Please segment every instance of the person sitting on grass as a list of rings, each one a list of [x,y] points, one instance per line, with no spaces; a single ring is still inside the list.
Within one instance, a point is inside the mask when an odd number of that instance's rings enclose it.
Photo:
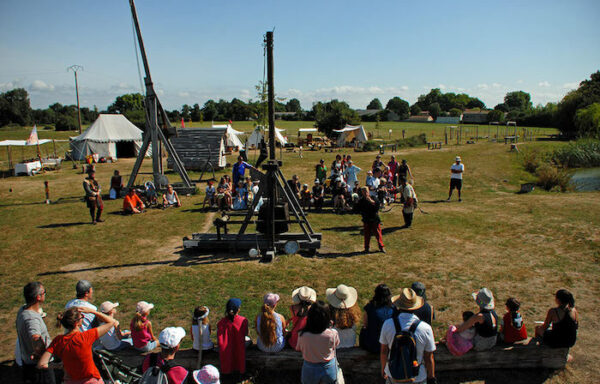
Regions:
[[[315,181],[314,185],[312,189],[312,198],[314,207],[317,212],[320,212],[322,209],[324,198],[324,188],[319,179],[315,179]]]
[[[272,293],[267,293],[263,298],[263,305],[261,309],[261,314],[256,319],[256,327],[258,336],[257,341],[257,346],[260,351],[273,353],[281,351],[285,345],[285,337],[286,321],[283,316],[275,311],[280,298],[278,294]]]
[[[111,187],[115,192],[115,198],[117,199],[121,197],[121,190],[123,189],[122,178],[118,170],[115,170],[113,175],[111,179]]]
[[[364,311],[361,331],[359,337],[359,344],[361,348],[373,353],[379,353],[380,349],[379,336],[384,322],[393,316],[394,312],[394,308],[391,299],[392,296],[389,287],[385,284],[379,284],[375,289],[374,295],[370,302],[363,307]]]
[[[503,317],[500,328],[500,336],[505,343],[512,343],[527,339],[527,331],[520,312],[519,313],[520,303],[516,298],[510,297],[505,303],[507,311]]]
[[[304,184],[301,191],[301,204],[304,210],[307,211],[309,210],[311,206],[312,194],[309,188],[308,184]]]
[[[224,175],[221,179],[217,187],[217,204],[219,210],[227,210],[232,208],[232,200],[231,187],[227,181],[228,177]]]
[[[575,300],[572,293],[565,289],[559,289],[555,295],[555,300],[557,307],[550,309],[547,313],[546,319],[542,325],[536,327],[535,332],[536,337],[542,337],[543,343],[553,348],[570,348],[575,344],[577,336],[578,324],[578,313],[575,307]]]
[[[177,193],[171,184],[169,184],[166,191],[163,195],[163,207],[181,207],[181,203]]]
[[[233,202],[233,210],[245,210],[247,207],[246,200],[247,202],[247,196],[248,192],[243,181],[241,180],[240,180],[234,193],[235,196]]]
[[[207,186],[205,190],[205,197],[203,201],[202,208],[203,209],[204,209],[207,202],[208,202],[209,206],[209,208],[216,204],[216,190],[214,186],[214,181],[210,179],[207,183]]]
[[[147,352],[156,348],[158,339],[153,335],[152,324],[148,317],[151,309],[154,308],[154,304],[149,303],[145,301],[139,301],[136,306],[136,312],[130,324],[132,340],[133,340],[133,345],[139,352]]]
[[[100,337],[100,341],[104,348],[110,351],[117,351],[127,349],[133,345],[130,332],[125,332],[121,331],[120,326],[117,325],[112,328],[104,335]],[[119,303],[113,303],[109,301],[104,301],[100,307],[99,311],[113,319],[117,311],[116,309],[119,305]]]
[[[173,364],[176,354],[179,350],[181,340],[185,337],[186,333],[182,327],[168,327],[161,331],[158,341],[161,349],[160,353],[151,353],[146,356],[142,364],[142,371],[145,377],[149,375],[156,376],[159,374],[159,370],[154,370],[154,367],[157,367],[166,374],[167,378],[168,384],[179,384],[188,383],[187,378],[189,373],[184,367]],[[146,372],[150,369],[150,372]]]
[[[473,297],[480,309],[479,313],[472,317],[457,328],[456,332],[460,333],[473,327],[475,328],[475,335],[473,339],[473,349],[477,351],[481,351],[490,349],[495,346],[497,341],[498,317],[494,309],[494,298],[492,292],[486,288],[482,288],[477,292],[472,294]]]
[[[346,189],[344,183],[341,179],[337,179],[334,186],[332,190],[333,208],[336,213],[342,213],[348,209],[346,198]]]
[[[52,355],[62,360],[65,376],[68,377],[67,384],[74,383],[99,384],[103,383],[102,378],[93,360],[92,345],[98,338],[104,335],[112,328],[118,326],[118,321],[106,315],[86,307],[70,307],[57,316],[59,328],[61,325],[65,328],[66,332],[54,338],[50,345],[42,355],[37,365],[37,369],[48,369],[48,365]],[[91,313],[105,324],[83,331],[80,330],[84,318],[82,313]]]
[[[136,214],[141,213],[145,210],[145,205],[135,191],[134,188],[130,188],[124,198],[123,203],[123,210],[125,214]]]
[[[330,311],[334,326],[338,333],[340,341],[338,348],[349,348],[354,347],[356,340],[356,330],[358,322],[360,318],[360,308],[356,305],[357,299],[357,292],[355,288],[341,284],[334,288],[328,288],[326,291],[327,300],[330,306]]]

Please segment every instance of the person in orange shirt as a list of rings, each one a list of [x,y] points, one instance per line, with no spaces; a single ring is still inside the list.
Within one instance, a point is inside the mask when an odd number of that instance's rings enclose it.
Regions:
[[[143,211],[145,207],[142,201],[136,193],[134,189],[130,188],[127,194],[124,198],[123,205],[123,212],[131,214],[144,212]]]

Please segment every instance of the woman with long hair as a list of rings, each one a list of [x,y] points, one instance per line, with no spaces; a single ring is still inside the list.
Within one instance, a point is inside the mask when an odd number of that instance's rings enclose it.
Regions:
[[[282,350],[285,345],[285,337],[284,333],[286,326],[286,322],[284,316],[274,311],[280,298],[278,294],[272,293],[267,293],[263,299],[263,305],[261,309],[261,314],[256,319],[256,327],[258,335],[257,342],[257,347],[264,352],[278,352]]]
[[[71,307],[57,316],[57,327],[63,326],[67,333],[55,337],[40,359],[37,365],[39,369],[47,369],[51,356],[56,356],[62,360],[65,373],[65,384],[77,384],[81,383],[90,384],[99,384],[104,383],[98,370],[93,361],[92,344],[100,337],[104,335],[113,327],[118,327],[118,321],[111,317],[86,307]],[[83,332],[79,331],[82,324],[83,317],[82,313],[91,313],[104,324]]]
[[[387,319],[391,318],[394,312],[394,308],[391,299],[392,296],[389,287],[385,284],[379,284],[375,289],[374,296],[364,307],[364,312],[363,316],[362,327],[359,338],[359,343],[360,347],[373,353],[380,353],[380,348],[379,337],[383,324]]]
[[[334,288],[330,288],[326,290],[327,300],[330,306],[331,317],[334,328],[338,331],[340,342],[338,348],[349,348],[354,347],[356,340],[356,328],[359,321],[361,313],[359,308],[356,304],[357,300],[357,292],[355,288],[341,284]]]
[[[306,326],[308,311],[313,303],[316,301],[316,291],[310,287],[304,286],[294,290],[292,293],[292,306],[290,307],[291,315],[290,323],[293,325],[289,335],[288,343],[292,349],[296,348],[299,332],[302,329]]]
[[[560,348],[564,347],[569,348],[575,344],[577,336],[578,324],[578,313],[575,307],[575,300],[573,294],[569,291],[565,289],[559,289],[555,295],[555,300],[557,307],[550,309],[547,313],[546,319],[542,325],[536,327],[535,332],[536,336],[543,338],[543,343],[555,348]]]
[[[310,384],[333,383],[337,382],[338,369],[336,357],[336,349],[340,342],[337,331],[331,327],[331,318],[328,306],[322,301],[318,301],[311,305],[308,311],[306,325],[299,334],[296,350],[301,351],[304,360],[302,369],[301,378],[302,384]]]

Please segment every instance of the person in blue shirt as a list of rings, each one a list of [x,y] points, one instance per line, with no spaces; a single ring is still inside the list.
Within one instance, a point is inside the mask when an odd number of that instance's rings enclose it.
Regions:
[[[244,181],[245,170],[248,168],[255,169],[255,167],[244,161],[242,156],[238,156],[238,161],[233,165],[232,170],[232,175],[233,187],[236,188],[240,180]]]

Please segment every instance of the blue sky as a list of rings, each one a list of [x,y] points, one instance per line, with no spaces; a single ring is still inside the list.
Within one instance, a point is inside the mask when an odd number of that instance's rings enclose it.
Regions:
[[[263,58],[262,41],[265,31],[275,27],[275,85],[278,96],[299,99],[306,110],[316,101],[336,98],[348,101],[353,108],[363,108],[375,96],[384,103],[393,96],[399,96],[413,103],[419,95],[437,86],[445,92],[464,92],[480,98],[490,107],[500,102],[507,91],[522,90],[530,93],[535,104],[558,100],[600,67],[600,0],[492,1],[263,1],[138,0],[136,4],[155,86],[166,109],[180,108],[182,104],[203,104],[207,99],[256,98],[254,87],[263,76]],[[66,71],[68,65],[79,64],[85,68],[79,75],[81,105],[104,108],[120,94],[141,91],[133,45],[131,17],[127,0],[1,0],[0,8],[0,92],[20,86],[29,90],[33,107],[44,107],[56,101],[66,104],[74,104],[73,74]]]

